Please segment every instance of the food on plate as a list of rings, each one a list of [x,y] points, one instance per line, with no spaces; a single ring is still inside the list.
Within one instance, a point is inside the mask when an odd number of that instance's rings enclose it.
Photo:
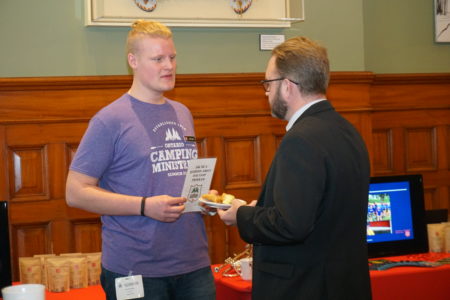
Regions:
[[[226,204],[231,204],[232,200],[235,199],[235,196],[231,194],[223,193],[221,194],[223,195],[207,194],[203,194],[202,197],[204,200],[217,203]]]

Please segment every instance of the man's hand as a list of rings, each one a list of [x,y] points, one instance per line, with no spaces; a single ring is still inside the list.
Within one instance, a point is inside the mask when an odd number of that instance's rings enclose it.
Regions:
[[[242,206],[246,205],[238,199],[234,199],[231,204],[230,208],[226,210],[219,209],[217,210],[220,217],[223,222],[227,225],[236,225],[237,221],[236,220],[237,210]],[[258,201],[254,200],[249,204],[246,206],[250,206],[254,207]]]
[[[159,195],[161,196],[148,197],[145,204],[145,209],[144,214],[147,216],[159,221],[166,222],[173,222],[177,220],[181,215],[185,208],[186,197],[173,197],[166,195]]]

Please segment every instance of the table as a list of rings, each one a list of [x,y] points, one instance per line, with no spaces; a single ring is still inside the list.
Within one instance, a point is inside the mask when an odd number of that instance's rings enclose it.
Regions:
[[[53,293],[46,291],[46,300],[91,300],[89,299],[96,300],[105,300],[106,296],[100,284],[94,286],[90,286],[86,288],[78,289],[71,289],[70,291],[62,293]]]
[[[216,289],[216,300],[251,300],[251,293],[252,285],[251,281],[247,281],[243,280],[240,276],[232,277],[226,277],[222,274],[226,268],[223,269],[218,272],[214,272],[214,267],[221,265],[213,265],[212,268],[215,281]]]
[[[86,288],[76,289],[71,289],[70,291],[61,293],[55,293],[46,291],[45,300],[105,300],[106,296],[100,284],[94,286],[90,286]],[[19,284],[18,282],[13,284]]]
[[[383,271],[370,271],[370,275],[371,279],[373,300],[399,300],[397,299],[420,300],[426,299],[433,300],[450,300],[450,263],[442,266],[430,268],[422,267],[398,267]],[[402,260],[416,260],[435,261],[444,258],[450,257],[450,253],[427,253],[423,254],[408,255],[386,258],[395,261]]]
[[[398,267],[382,271],[370,271],[373,300],[399,300],[403,299],[414,300],[450,300],[450,264],[446,264],[438,267],[429,268],[421,267]],[[224,277],[220,272],[214,274],[216,284],[217,294],[216,300],[251,300],[251,282],[245,281],[238,277]],[[450,258],[450,253],[426,253],[420,254],[383,258],[396,261],[405,260],[415,260],[436,261],[443,258]]]
[[[399,300],[403,299],[414,300],[421,300],[425,299],[434,300],[450,300],[450,264],[432,268],[418,267],[398,267],[383,271],[370,271],[373,300]],[[251,300],[251,293],[252,285],[250,281],[242,280],[239,276],[235,277],[226,277],[222,276],[223,269],[217,273],[213,271],[215,280],[217,293],[216,300]],[[97,285],[82,289],[73,289],[68,292],[60,293],[54,293],[46,292],[46,300],[104,300],[106,297],[100,285]],[[386,257],[383,259],[396,260],[418,260],[435,261],[444,258],[450,258],[450,253],[446,254],[442,253],[424,253],[426,254],[401,256],[393,257]],[[212,265],[213,270],[218,265]]]

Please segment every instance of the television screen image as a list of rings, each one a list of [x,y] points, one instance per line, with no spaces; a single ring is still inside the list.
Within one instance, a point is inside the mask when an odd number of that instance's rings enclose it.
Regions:
[[[368,198],[367,229],[367,237],[369,257],[376,257],[391,256],[418,253],[423,253],[428,251],[428,245],[425,218],[422,175],[413,175],[385,176],[375,177],[371,177]]]
[[[385,233],[392,234],[391,209],[390,195],[386,193],[378,193],[375,190],[375,194],[370,193],[369,196],[368,214],[367,219],[368,224],[367,233],[368,236],[373,236]]]
[[[367,236],[367,242],[373,242],[390,241],[394,240],[411,239],[414,237],[411,206],[410,189],[408,180],[400,182],[371,183],[368,197]]]

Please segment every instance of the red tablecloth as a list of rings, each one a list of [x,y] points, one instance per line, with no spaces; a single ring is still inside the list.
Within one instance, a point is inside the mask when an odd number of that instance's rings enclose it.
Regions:
[[[73,289],[67,292],[61,293],[54,293],[46,292],[46,300],[105,300],[106,296],[100,284],[95,286],[91,286],[87,288],[79,289]]]
[[[373,300],[397,300],[401,299],[416,300],[450,300],[450,264],[446,264],[438,267],[429,268],[425,267],[398,267],[383,271],[371,271],[370,274],[371,279]],[[419,255],[410,255],[385,258],[386,259],[397,261],[402,260],[415,260],[436,261],[440,259],[450,257],[450,254],[438,253],[428,253]]]
[[[73,289],[67,292],[58,293],[54,293],[46,291],[46,300],[105,300],[106,296],[100,284],[95,286],[91,286],[86,288],[77,289]],[[20,284],[16,282],[13,285]]]
[[[450,300],[450,263],[442,266],[430,268],[420,267],[399,267],[381,271],[370,271],[373,300],[400,300],[404,299],[411,300]],[[251,300],[251,291],[252,285],[250,281],[242,280],[239,276],[235,277],[226,277],[222,275],[223,269],[217,273],[213,271],[215,279],[217,295],[216,300]],[[54,293],[46,292],[46,300],[105,300],[105,295],[100,285],[81,289],[73,289],[68,292],[62,293]],[[391,260],[418,260],[435,261],[444,258],[450,257],[450,254],[444,254],[428,253],[426,254],[383,258]],[[218,265],[212,265],[213,269]]]
[[[251,292],[252,286],[251,281],[247,281],[243,280],[240,276],[232,277],[226,277],[222,274],[227,267],[223,268],[218,272],[215,272],[213,268],[220,265],[212,265],[215,280],[216,288],[216,300],[251,300]]]
[[[450,300],[450,264],[432,268],[418,267],[398,267],[382,271],[370,271],[373,300],[400,300],[404,299],[411,300]],[[231,300],[235,299],[242,300],[251,300],[251,282],[242,280],[240,277],[224,277],[220,273],[214,273],[217,291],[217,300]],[[412,255],[392,257],[384,257],[387,259],[396,261],[405,260],[415,260],[436,261],[440,259],[450,257],[450,254],[436,253],[426,253],[419,255]]]

